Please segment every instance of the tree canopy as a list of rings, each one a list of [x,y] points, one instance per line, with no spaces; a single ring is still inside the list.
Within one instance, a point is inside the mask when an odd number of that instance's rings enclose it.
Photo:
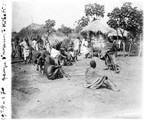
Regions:
[[[107,22],[109,26],[115,29],[116,30],[118,30],[119,29],[123,37],[124,32],[127,31],[131,34],[128,35],[132,35],[133,38],[137,37],[136,36],[141,34],[142,33],[143,21],[143,11],[137,9],[137,7],[133,7],[131,2],[126,2],[126,4],[125,2],[121,8],[119,8],[117,7],[113,9],[111,13],[107,13],[109,14],[107,15],[109,18],[108,22]]]
[[[95,3],[93,4],[89,4],[85,5],[85,16],[90,17],[94,17],[94,20],[97,20],[101,18],[102,17],[104,17],[105,10],[104,9],[104,5],[100,5],[100,4]]]
[[[60,26],[62,27],[57,30],[63,33],[67,36],[73,31],[71,28],[63,25]]]
[[[88,23],[90,20],[88,17],[84,16],[83,17],[82,16],[80,20],[78,20],[78,25],[82,27],[84,27],[88,25]]]
[[[55,20],[54,20],[49,19],[45,21],[46,25],[45,23],[45,28],[48,34],[48,36],[54,31],[53,27],[55,26]]]

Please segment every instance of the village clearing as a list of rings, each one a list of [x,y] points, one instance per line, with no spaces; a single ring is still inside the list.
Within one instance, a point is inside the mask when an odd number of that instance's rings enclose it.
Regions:
[[[12,118],[16,119],[33,118],[77,118],[141,118],[142,94],[142,58],[137,56],[133,57],[134,56],[126,57],[118,56],[116,59],[121,71],[119,74],[114,73],[114,72],[109,70],[105,70],[106,67],[103,61],[95,57],[91,59],[96,60],[97,64],[97,69],[100,73],[108,76],[117,86],[120,90],[120,92],[115,92],[105,88],[102,88],[95,90],[88,89],[83,87],[84,80],[84,76],[86,69],[89,65],[90,59],[84,59],[84,56],[78,56],[79,61],[75,62],[73,66],[63,66],[64,70],[71,75],[71,80],[64,79],[48,80],[46,76],[41,74],[40,72],[36,71],[36,67],[31,64],[26,64],[26,65],[22,62],[12,64],[12,76],[13,74],[12,83]]]

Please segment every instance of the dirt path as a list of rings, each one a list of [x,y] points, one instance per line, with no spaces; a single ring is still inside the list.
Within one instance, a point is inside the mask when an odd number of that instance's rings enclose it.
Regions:
[[[14,107],[16,111],[14,118],[76,118],[88,117],[103,118],[139,118],[141,109],[141,101],[142,91],[141,87],[142,79],[141,81],[142,73],[142,69],[141,65],[142,61],[140,58],[133,57],[129,58],[128,57],[124,58],[118,58],[118,63],[121,67],[121,71],[120,74],[115,74],[107,70],[104,70],[105,66],[103,61],[99,60],[98,58],[94,58],[97,62],[97,69],[102,73],[108,76],[112,79],[117,86],[121,91],[119,92],[114,92],[110,90],[103,88],[95,90],[91,90],[83,87],[84,73],[89,64],[90,59],[83,59],[83,57],[80,57],[78,62],[77,62],[72,66],[63,68],[72,76],[70,80],[62,79],[58,79],[53,81],[49,80],[44,76],[37,72],[35,67],[31,65],[15,64],[12,70],[16,72],[15,76],[22,81],[26,80],[29,84],[28,83],[29,88],[34,88],[29,90],[34,90],[34,92],[27,96],[28,99],[24,100],[22,99],[21,105]],[[19,97],[15,95],[12,100],[13,106],[16,105],[16,98]],[[13,91],[14,95],[17,91]]]

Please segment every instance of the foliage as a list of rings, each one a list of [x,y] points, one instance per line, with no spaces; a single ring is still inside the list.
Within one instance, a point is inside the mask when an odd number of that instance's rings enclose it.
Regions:
[[[71,28],[63,25],[60,26],[62,27],[57,30],[63,33],[67,36],[73,31]]]
[[[75,33],[79,33],[83,28],[81,26],[77,25],[74,30]]]
[[[104,9],[104,5],[100,5],[100,4],[95,3],[93,4],[89,4],[85,5],[85,15],[88,17],[94,17],[95,20],[97,20],[101,18],[102,17],[104,17],[105,10]]]
[[[54,29],[51,28],[55,26],[55,20],[53,20],[49,19],[45,21],[46,25],[45,23],[45,28],[48,34],[48,37],[53,31],[54,33]]]
[[[107,22],[109,26],[115,29],[116,30],[118,30],[119,29],[123,37],[124,32],[127,31],[129,32],[132,38],[134,38],[138,35],[142,33],[143,21],[143,13],[142,11],[137,9],[137,7],[132,7],[132,3],[130,2],[126,2],[126,4],[125,2],[121,8],[119,8],[117,7],[113,9],[114,10],[110,13],[108,13],[109,21]]]
[[[78,19],[78,25],[82,27],[84,27],[88,25],[88,22],[91,20],[87,17],[83,16],[79,21]]]

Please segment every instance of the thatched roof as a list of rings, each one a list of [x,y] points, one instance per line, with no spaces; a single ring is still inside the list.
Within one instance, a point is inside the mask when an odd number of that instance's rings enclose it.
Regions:
[[[30,41],[30,43],[32,39],[30,38],[37,38],[37,35],[39,35],[43,41],[46,40],[47,36],[47,33],[45,29],[43,24],[39,24],[33,23],[24,28],[18,33],[17,32],[17,36],[21,39],[25,38],[23,37],[28,37]],[[64,34],[58,31],[54,31],[56,32],[52,32],[54,33],[48,37],[50,38],[48,38],[50,43],[53,45],[54,44],[56,44],[62,41],[66,38],[67,38]]]
[[[46,33],[46,30],[44,29],[44,25],[40,24],[33,23],[31,24],[26,27],[22,29],[21,30],[18,34],[18,37],[22,39],[22,38],[26,37],[31,38],[32,37],[36,37],[37,35],[41,35],[40,36],[45,33]]]
[[[99,32],[99,31],[105,34],[108,34],[114,31],[112,28],[111,28],[105,23],[98,20],[96,20],[88,24],[88,26],[84,27],[81,32],[81,33],[89,31],[91,31],[95,33]]]
[[[75,38],[79,37],[81,38],[82,36],[78,33],[71,33],[68,37],[71,39],[77,39]]]
[[[63,36],[57,36],[54,34],[48,38],[49,41],[52,46],[53,46],[61,42],[66,39],[68,38],[65,36],[61,37]]]

